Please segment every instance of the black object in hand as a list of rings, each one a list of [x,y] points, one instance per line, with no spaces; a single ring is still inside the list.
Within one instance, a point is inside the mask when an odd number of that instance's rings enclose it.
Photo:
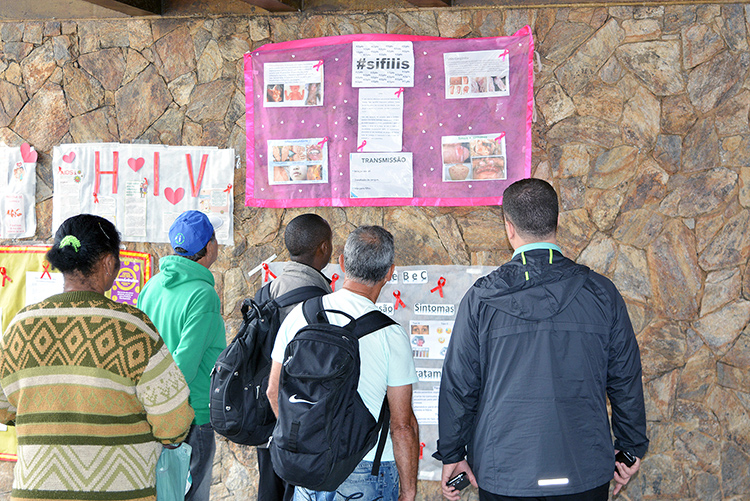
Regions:
[[[450,479],[447,483],[447,485],[453,487],[457,490],[462,490],[470,484],[470,481],[468,477],[465,472],[462,472]]]
[[[632,453],[625,451],[620,451],[615,455],[615,460],[624,464],[628,467],[631,467],[636,461],[636,457]],[[615,471],[617,471],[616,469],[615,467]]]

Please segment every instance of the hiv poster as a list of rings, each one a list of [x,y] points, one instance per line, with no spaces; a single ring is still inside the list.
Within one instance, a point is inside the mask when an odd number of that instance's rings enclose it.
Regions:
[[[222,221],[216,232],[218,243],[226,245],[233,245],[233,171],[235,163],[234,150],[203,147],[105,143],[63,144],[53,149],[53,173],[54,185],[53,208],[53,233],[64,220],[71,216],[82,213],[96,214],[110,220],[122,234],[123,241],[144,242],[168,242],[168,230],[178,215],[187,210],[199,210],[205,212],[213,222]]]
[[[246,205],[261,207],[365,206],[448,206],[499,205],[504,187],[531,174],[531,128],[533,108],[533,40],[528,26],[511,36],[469,39],[388,35],[352,35],[267,44],[245,55],[247,156]]]
[[[35,197],[36,193],[36,166],[38,155],[34,148],[27,143],[23,143],[20,147],[10,147],[0,146],[0,238],[14,239],[34,236],[36,229]]]

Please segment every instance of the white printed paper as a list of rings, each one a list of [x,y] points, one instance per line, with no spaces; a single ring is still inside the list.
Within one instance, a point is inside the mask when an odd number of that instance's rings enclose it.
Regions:
[[[412,152],[401,152],[399,153],[350,153],[350,197],[355,198],[413,198],[413,177]]]
[[[366,41],[362,42],[352,42],[352,87],[414,87],[414,55],[412,42],[386,41]]]
[[[309,61],[268,63],[264,63],[264,86],[265,92],[263,100],[265,107],[298,107],[319,106],[323,105],[323,71],[324,61]]]
[[[64,284],[62,273],[58,273],[46,271],[43,272],[37,271],[30,272],[26,271],[26,293],[25,304],[28,305],[38,303],[51,296],[63,292]]]
[[[435,389],[433,390],[414,390],[412,397],[412,407],[416,418],[420,426],[427,425],[438,425],[438,413],[439,391]]]
[[[448,344],[449,344],[454,322],[453,320],[412,320],[410,323],[410,335],[412,346],[413,355],[415,359],[444,359]]]
[[[509,55],[507,50],[472,51],[447,53],[443,54],[445,71],[445,99],[478,98],[498,97],[510,95],[509,78]]]
[[[125,211],[127,216],[122,222],[123,232],[129,235],[141,237],[146,237],[146,231],[147,198],[148,190],[148,180],[144,178],[142,181],[135,180],[129,181],[125,184]]]
[[[359,152],[398,152],[402,151],[403,125],[403,88],[394,88],[374,89],[364,88],[359,90],[359,103],[358,136],[357,143]]]
[[[23,235],[26,231],[25,202],[25,196],[21,193],[9,194],[5,196],[4,221],[4,235],[10,237]]]

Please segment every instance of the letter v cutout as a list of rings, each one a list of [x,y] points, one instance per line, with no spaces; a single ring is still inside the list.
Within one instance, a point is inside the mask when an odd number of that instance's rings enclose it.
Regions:
[[[193,197],[197,197],[199,193],[200,188],[207,164],[208,154],[202,155],[201,163],[197,182],[197,186],[194,179],[194,174],[192,164],[192,156],[188,153],[186,157],[187,168],[191,185],[191,192]]]

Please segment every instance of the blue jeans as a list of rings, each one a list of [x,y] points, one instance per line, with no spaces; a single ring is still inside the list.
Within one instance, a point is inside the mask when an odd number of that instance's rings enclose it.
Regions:
[[[362,461],[340,486],[333,492],[314,491],[300,487],[295,488],[294,501],[397,501],[399,492],[399,478],[395,461],[381,462],[378,476],[371,475],[372,461]]]
[[[185,501],[208,501],[212,479],[213,460],[216,448],[213,429],[209,423],[202,425],[192,425],[186,441],[192,448],[192,454],[190,464],[190,471],[192,478],[192,485],[185,497]]]

